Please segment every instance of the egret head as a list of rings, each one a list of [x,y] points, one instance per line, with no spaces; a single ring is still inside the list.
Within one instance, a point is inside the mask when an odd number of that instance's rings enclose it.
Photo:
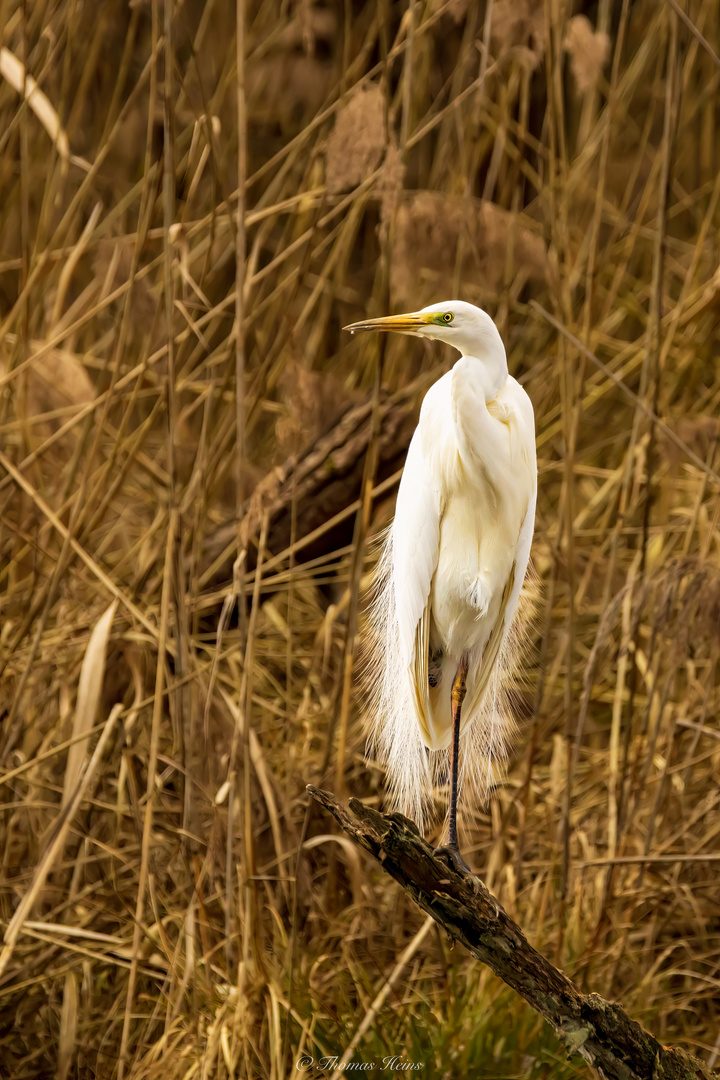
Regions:
[[[488,353],[497,354],[498,346],[504,359],[505,353],[498,330],[489,315],[478,307],[463,301],[452,300],[428,306],[415,312],[361,321],[343,328],[353,333],[360,331],[391,331],[438,339],[454,347],[462,354],[484,358]]]

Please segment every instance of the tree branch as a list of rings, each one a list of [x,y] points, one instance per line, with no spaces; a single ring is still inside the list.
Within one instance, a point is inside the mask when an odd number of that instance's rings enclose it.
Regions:
[[[570,980],[529,944],[522,931],[477,877],[457,872],[438,856],[420,835],[414,823],[399,814],[382,814],[353,799],[348,804],[354,817],[330,794],[308,785],[309,794],[333,815],[344,831],[373,857],[435,921],[520,995],[552,1025],[569,1054],[578,1053],[607,1080],[718,1080],[718,1074],[710,1072],[702,1062],[680,1049],[662,1046],[618,1005],[593,994],[582,995]]]

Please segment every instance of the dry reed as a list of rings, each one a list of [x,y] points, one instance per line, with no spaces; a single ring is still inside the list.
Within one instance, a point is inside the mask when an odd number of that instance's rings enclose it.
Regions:
[[[720,1057],[720,947],[717,878],[720,826],[719,645],[720,171],[720,17],[714,0],[628,0],[345,4],[238,2],[246,33],[238,48],[233,4],[73,0],[0,3],[0,923],[0,1074],[4,1077],[249,1078],[292,1076],[302,1055],[375,1061],[398,1054],[432,1076],[589,1076],[587,1068],[560,1060],[552,1035],[487,972],[428,931],[419,913],[306,803],[305,783],[333,785],[380,806],[384,779],[364,758],[352,677],[374,534],[388,521],[394,496],[378,454],[380,381],[389,395],[410,386],[415,397],[452,361],[449,353],[407,341],[344,340],[338,327],[354,318],[459,296],[483,304],[496,318],[537,415],[540,486],[534,560],[543,588],[517,749],[490,806],[466,817],[465,853],[533,941],[585,987],[617,999],[660,1038],[683,1044],[716,1066]],[[257,481],[335,423],[344,406],[375,397],[363,489],[348,471],[344,524],[290,496],[288,539],[276,550],[261,505],[243,529],[244,501]],[[229,526],[229,573],[218,581],[214,538]]]

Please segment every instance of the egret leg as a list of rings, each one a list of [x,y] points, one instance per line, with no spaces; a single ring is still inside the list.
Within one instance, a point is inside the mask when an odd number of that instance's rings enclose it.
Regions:
[[[436,853],[448,858],[455,869],[471,872],[469,867],[460,854],[457,836],[457,805],[459,762],[459,742],[462,708],[466,692],[468,665],[468,653],[463,653],[452,685],[451,698],[452,731],[451,754],[451,784],[447,844],[436,849]]]

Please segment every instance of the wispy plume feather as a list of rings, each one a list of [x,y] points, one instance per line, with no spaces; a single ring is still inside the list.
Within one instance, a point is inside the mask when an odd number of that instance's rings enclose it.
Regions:
[[[393,574],[393,536],[391,525],[378,539],[381,550],[369,595],[368,624],[362,651],[362,681],[364,692],[364,717],[368,756],[376,758],[386,769],[385,790],[389,806],[414,820],[421,830],[437,816],[438,798],[449,780],[450,750],[429,750],[423,743],[415,710],[410,669],[404,663],[399,642]],[[516,614],[500,645],[498,655],[484,691],[475,701],[465,698],[471,709],[463,716],[459,770],[459,801],[472,805],[483,805],[501,778],[516,730],[512,705],[522,678],[523,657],[527,639],[524,629],[531,615],[534,575],[529,570]]]

